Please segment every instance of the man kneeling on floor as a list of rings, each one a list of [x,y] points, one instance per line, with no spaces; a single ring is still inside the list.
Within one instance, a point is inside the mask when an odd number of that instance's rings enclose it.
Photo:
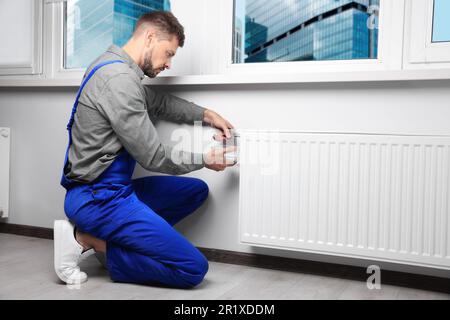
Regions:
[[[161,143],[150,117],[181,123],[205,122],[222,131],[214,139],[219,140],[229,138],[232,125],[217,113],[172,95],[155,91],[141,83],[145,76],[152,78],[171,66],[171,60],[179,47],[183,47],[185,38],[183,28],[174,15],[169,12],[157,11],[143,15],[138,21],[134,33],[124,47],[112,46],[89,66],[77,95],[68,125],[69,141],[66,152],[61,184],[66,190],[64,208],[68,220],[54,221],[55,272],[61,280],[69,284],[81,283],[87,280],[87,275],[79,269],[78,262],[83,252],[92,249],[99,253],[106,252],[106,263],[111,279],[118,282],[165,285],[170,287],[187,288],[198,285],[203,279],[208,270],[208,262],[204,255],[173,228],[175,224],[199,208],[208,196],[208,186],[204,181],[194,178],[176,176],[204,168],[219,171],[235,164],[235,160],[227,158],[225,153],[235,151],[233,147],[211,150],[206,154],[181,151],[180,159],[192,159],[181,163],[171,158],[172,148]],[[136,162],[149,171],[171,174],[173,176],[153,176],[131,179]]]

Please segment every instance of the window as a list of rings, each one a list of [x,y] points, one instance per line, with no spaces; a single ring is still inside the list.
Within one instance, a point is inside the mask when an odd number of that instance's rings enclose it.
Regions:
[[[411,69],[426,69],[449,68],[450,64],[450,1],[446,0],[408,0],[406,9],[407,15],[405,50],[405,67]]]
[[[0,38],[2,42],[0,46],[0,75],[29,75],[41,73],[42,46],[42,11],[43,5],[42,1],[16,0],[14,1],[0,0]],[[10,14],[13,12],[18,12],[21,14]]]
[[[137,20],[142,14],[157,10],[161,10],[170,11],[170,0],[69,0],[64,3],[64,69],[77,69],[86,67],[113,43],[119,46],[123,46],[132,34]]]
[[[450,41],[450,1],[446,0],[434,0],[433,28],[433,42],[446,42]]]
[[[112,43],[122,46],[131,35],[137,19],[142,13],[154,10],[171,10],[185,28],[186,45],[178,50],[171,69],[155,79],[146,79],[145,83],[157,85],[190,84],[336,82],[431,79],[450,79],[450,42],[449,11],[450,1],[446,0],[191,0],[22,0],[14,1],[0,0],[0,24],[6,48],[18,47],[18,55],[11,55],[11,51],[0,49],[0,86],[18,85],[55,86],[79,86],[86,67]],[[22,18],[13,19],[5,13],[13,10],[24,13]],[[10,32],[11,28],[25,32],[16,36]]]
[[[235,0],[234,11],[234,29],[233,62],[238,63],[267,62],[277,62],[325,60],[376,59],[378,54],[378,16],[380,0],[362,0],[358,1],[344,0],[275,0],[271,1],[259,0]]]
[[[234,18],[221,22],[224,26],[220,38],[227,42],[222,45],[225,49],[221,58],[222,64],[219,73],[245,82],[308,82],[307,78],[326,79],[318,81],[342,81],[344,72],[349,82],[369,76],[367,72],[397,70],[402,66],[402,49],[403,33],[404,1],[380,0],[275,0],[268,1],[260,0],[233,0],[229,8],[228,1],[224,0],[220,9],[224,18],[228,15]]]

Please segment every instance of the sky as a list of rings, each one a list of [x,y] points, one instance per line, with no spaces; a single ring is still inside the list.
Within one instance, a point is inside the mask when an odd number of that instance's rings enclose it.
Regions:
[[[433,31],[433,42],[450,41],[450,0],[435,0],[434,18]]]

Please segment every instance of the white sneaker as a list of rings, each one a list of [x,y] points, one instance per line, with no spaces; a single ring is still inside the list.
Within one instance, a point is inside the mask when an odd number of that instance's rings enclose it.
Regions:
[[[74,236],[74,227],[68,220],[56,220],[54,223],[54,267],[56,273],[61,280],[67,284],[79,284],[87,281],[87,274],[81,271],[78,266],[79,260],[83,251],[83,247],[78,243]]]

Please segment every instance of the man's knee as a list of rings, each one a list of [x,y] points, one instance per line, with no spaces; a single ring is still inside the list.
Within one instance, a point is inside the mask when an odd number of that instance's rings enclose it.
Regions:
[[[209,263],[205,256],[201,253],[194,259],[193,263],[192,261],[193,265],[192,271],[188,272],[183,272],[183,276],[182,276],[185,284],[184,287],[189,288],[195,287],[196,286],[202,282],[209,269]]]
[[[208,196],[209,192],[209,188],[207,184],[207,183],[202,180],[197,178],[193,178],[195,182],[196,189],[202,202],[206,200]]]

